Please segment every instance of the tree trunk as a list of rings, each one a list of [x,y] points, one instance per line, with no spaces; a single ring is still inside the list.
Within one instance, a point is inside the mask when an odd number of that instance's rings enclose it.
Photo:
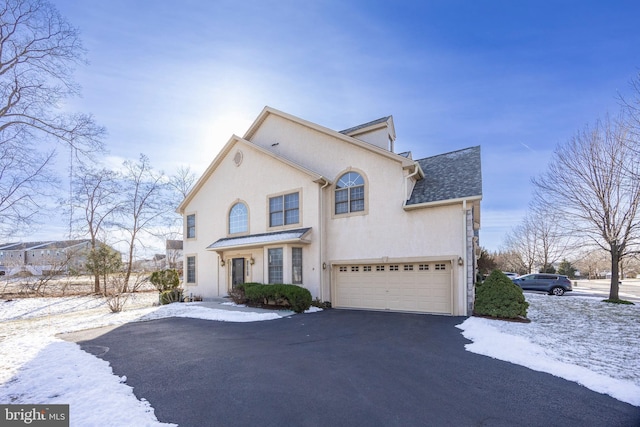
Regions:
[[[100,294],[100,279],[99,274],[98,272],[94,272],[94,293],[96,294]],[[96,239],[92,231],[91,232],[91,250],[94,251],[96,250]]]
[[[99,274],[97,273],[95,274],[94,275],[94,293],[99,294],[100,292],[100,281]]]
[[[617,243],[614,243],[611,248],[611,277],[609,299],[612,300],[619,300],[619,268],[620,258],[619,249]]]

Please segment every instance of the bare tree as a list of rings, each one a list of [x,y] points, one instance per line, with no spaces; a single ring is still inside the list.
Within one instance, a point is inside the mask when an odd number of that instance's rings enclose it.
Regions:
[[[95,169],[82,164],[73,182],[74,193],[71,204],[82,212],[82,216],[75,221],[76,231],[82,236],[88,236],[91,242],[91,253],[99,250],[99,241],[104,237],[105,229],[114,218],[114,214],[121,208],[121,200],[119,200],[120,188],[119,176],[116,172],[103,169]],[[94,293],[100,293],[100,275],[94,271]]]
[[[180,165],[175,174],[169,177],[169,185],[172,191],[176,193],[177,199],[176,207],[188,194],[196,180],[196,176],[189,166]]]
[[[14,235],[22,229],[31,226],[38,219],[37,215],[42,206],[42,202],[50,196],[51,183],[58,182],[49,169],[55,154],[51,152],[41,154],[34,150],[24,149],[30,145],[30,141],[23,141],[18,138],[1,139],[3,135],[0,131],[0,236]]]
[[[523,263],[520,255],[514,251],[503,248],[497,252],[492,255],[495,260],[496,264],[496,268],[502,271],[507,272],[514,272],[518,274],[522,274],[527,273],[526,267]]]
[[[625,115],[624,117],[628,126],[629,131],[635,138],[630,139],[633,151],[637,153],[640,152],[640,148],[639,144],[640,138],[640,71],[637,74],[629,83],[631,91],[631,96],[625,96],[621,94],[619,96]]]
[[[165,175],[161,172],[156,173],[152,168],[148,159],[145,155],[141,154],[138,162],[125,161],[125,169],[123,180],[124,190],[122,194],[123,198],[123,208],[121,212],[121,222],[119,227],[127,236],[128,254],[125,269],[123,292],[126,292],[133,266],[136,248],[140,245],[145,246],[141,238],[144,234],[154,235],[154,228],[165,219],[170,207],[165,193],[166,189]]]
[[[546,172],[534,181],[536,198],[552,205],[558,215],[558,223],[569,233],[608,252],[611,257],[611,281],[609,299],[618,300],[619,262],[631,252],[640,240],[640,225],[638,214],[640,203],[640,180],[637,179],[640,165],[628,142],[630,136],[628,125],[621,120],[613,121],[607,118],[576,134],[572,139],[556,148],[554,158]]]
[[[72,79],[75,66],[84,62],[84,50],[81,45],[77,30],[66,21],[51,4],[43,0],[5,0],[0,6],[0,171],[0,207],[3,215],[2,226],[24,225],[29,223],[41,206],[43,193],[53,182],[47,175],[54,151],[40,152],[47,143],[61,143],[74,149],[79,154],[88,154],[102,149],[103,128],[96,125],[90,115],[65,112],[62,108],[65,100],[78,95],[79,89]]]
[[[521,223],[514,227],[505,237],[504,246],[505,251],[517,255],[518,259],[518,272],[523,270],[527,273],[533,273],[538,257],[537,236],[536,234],[537,230],[530,218],[530,216],[526,216]]]

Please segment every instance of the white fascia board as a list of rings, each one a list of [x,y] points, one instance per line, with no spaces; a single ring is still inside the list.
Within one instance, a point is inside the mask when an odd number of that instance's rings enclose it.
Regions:
[[[469,202],[482,200],[482,196],[471,196],[461,198],[440,200],[436,201],[417,204],[409,205],[404,204],[403,209],[406,211],[432,207],[442,206],[449,205],[457,204],[461,204],[465,201]]]

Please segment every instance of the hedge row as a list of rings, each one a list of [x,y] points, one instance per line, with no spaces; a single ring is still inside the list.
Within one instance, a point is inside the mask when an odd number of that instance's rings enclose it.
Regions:
[[[286,284],[271,284],[267,285],[258,283],[245,283],[236,285],[235,290],[231,293],[232,298],[241,300],[244,299],[244,303],[251,305],[275,305],[289,308],[297,313],[302,313],[311,306],[312,298],[311,294],[308,289],[296,285]]]

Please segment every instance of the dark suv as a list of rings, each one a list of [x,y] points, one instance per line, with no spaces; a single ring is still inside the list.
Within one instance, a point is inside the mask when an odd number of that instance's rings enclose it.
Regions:
[[[560,296],[569,291],[572,291],[572,286],[571,282],[567,276],[554,274],[539,273],[537,274],[529,274],[512,279],[513,283],[519,286],[524,290],[544,291],[552,295]]]

